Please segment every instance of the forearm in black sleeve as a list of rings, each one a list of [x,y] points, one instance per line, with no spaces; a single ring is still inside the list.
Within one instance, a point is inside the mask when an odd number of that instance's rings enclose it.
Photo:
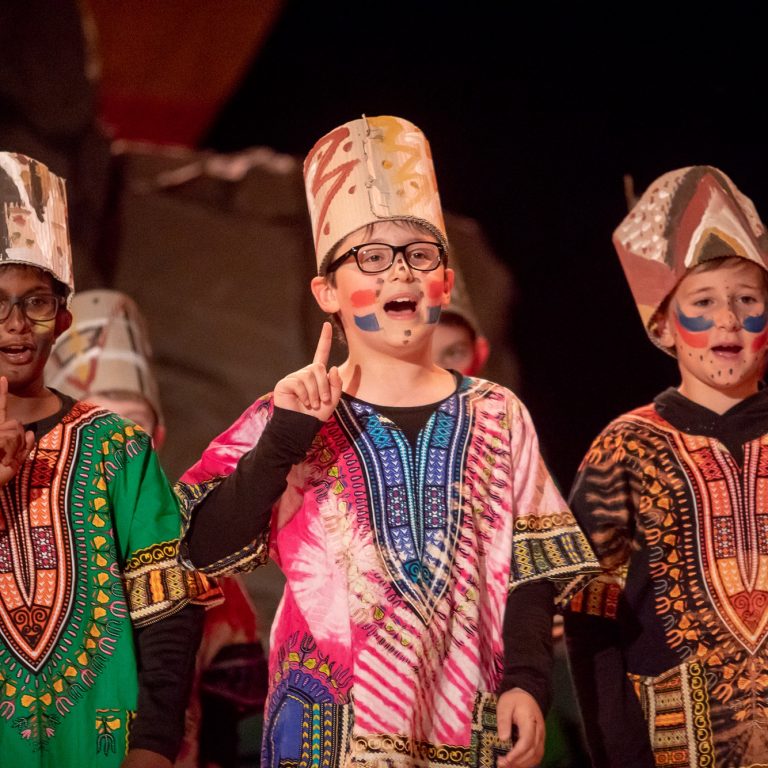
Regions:
[[[275,407],[272,417],[255,448],[242,456],[235,470],[205,497],[195,508],[189,532],[186,537],[189,558],[193,565],[202,568],[246,547],[262,535],[269,527],[272,507],[286,488],[286,479],[291,467],[305,457],[322,422],[311,416]]]
[[[180,746],[184,731],[184,723],[194,671],[196,655],[201,640],[205,609],[201,606],[189,603],[176,613],[136,630],[136,639],[138,655],[139,689],[137,715],[131,729],[129,748],[134,749],[146,749],[160,754],[174,762]]]
[[[594,768],[653,768],[654,764],[646,722],[637,696],[627,675],[619,635],[619,627],[616,621],[606,618],[575,613],[565,613],[566,638],[570,667],[583,719],[588,746]]]
[[[506,605],[503,628],[504,648],[504,673],[497,692],[502,693],[513,688],[521,688],[533,696],[545,715],[549,707],[551,698],[551,683],[553,660],[552,633],[554,610],[555,586],[548,580],[542,579],[518,587],[509,594]]]

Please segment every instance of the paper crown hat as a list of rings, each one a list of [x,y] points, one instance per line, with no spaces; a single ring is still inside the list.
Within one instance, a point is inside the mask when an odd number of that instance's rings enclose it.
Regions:
[[[320,139],[306,157],[304,164],[304,179],[315,244],[318,272],[323,275],[328,265],[332,250],[344,238],[359,228],[378,221],[396,219],[409,219],[426,227],[447,247],[447,240],[430,148],[425,136],[415,125],[401,118],[390,116],[358,118],[337,128]]]
[[[154,409],[158,422],[162,422],[158,385],[151,369],[151,350],[145,321],[134,301],[124,294],[110,290],[90,290],[76,295],[72,302],[73,323],[69,330],[61,335],[54,346],[45,370],[45,378],[48,385],[77,399],[85,399],[90,395],[114,392],[127,392],[144,398]]]
[[[751,200],[742,194],[724,172],[709,166],[693,166],[666,173],[653,182],[613,234],[613,241],[644,325],[652,341],[660,346],[653,327],[656,313],[688,270],[711,259],[733,256],[749,259],[768,271],[768,237]]]
[[[45,270],[67,287],[70,296],[74,288],[71,251],[68,232],[65,182],[41,163],[24,155],[0,151],[0,201],[2,208],[0,219],[0,263],[15,263],[31,265]]]

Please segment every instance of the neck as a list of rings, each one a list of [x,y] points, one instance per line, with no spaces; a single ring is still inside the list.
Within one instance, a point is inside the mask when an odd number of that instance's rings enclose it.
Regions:
[[[677,390],[690,400],[718,414],[722,415],[740,402],[754,394],[758,391],[757,382],[745,382],[726,389],[717,389],[710,387],[696,379],[687,382],[685,378]]]
[[[433,363],[430,354],[425,355],[417,354],[410,357],[395,357],[367,348],[364,355],[356,354],[351,348],[348,358],[339,368],[343,384],[343,391],[355,397],[377,405],[405,407],[423,405],[438,401],[452,394],[455,388],[455,381],[451,374]]]
[[[42,386],[31,392],[25,392],[23,395],[8,393],[8,419],[14,419],[23,424],[29,424],[48,417],[56,413],[61,408],[61,402],[55,394],[46,388]]]

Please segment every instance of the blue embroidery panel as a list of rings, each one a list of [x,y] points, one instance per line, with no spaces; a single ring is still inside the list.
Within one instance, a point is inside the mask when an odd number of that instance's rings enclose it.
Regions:
[[[439,404],[418,436],[415,452],[398,425],[377,412],[374,407],[360,401],[342,401],[338,410],[340,421],[357,453],[365,476],[371,513],[371,525],[379,553],[393,586],[426,625],[448,584],[463,512],[458,499],[462,461],[468,437],[471,419],[465,397],[459,392]]]

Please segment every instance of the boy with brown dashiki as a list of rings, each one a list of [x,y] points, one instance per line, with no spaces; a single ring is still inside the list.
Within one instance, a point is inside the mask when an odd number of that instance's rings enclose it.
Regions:
[[[698,166],[670,172],[653,183],[614,234],[614,241],[650,340],[677,359],[682,383],[661,393],[653,402],[617,418],[596,438],[582,464],[572,492],[571,505],[601,561],[604,574],[573,600],[567,623],[571,660],[594,766],[768,766],[768,423],[768,390],[759,388],[767,351],[768,238],[752,204],[717,168]]]
[[[271,632],[269,696],[265,716],[262,765],[393,766],[535,766],[542,756],[551,662],[551,632],[555,593],[568,594],[576,578],[598,566],[540,459],[536,434],[525,408],[512,392],[491,382],[455,375],[433,363],[432,336],[454,281],[447,263],[447,242],[429,148],[422,132],[404,119],[388,116],[353,120],[321,138],[305,161],[305,180],[315,239],[318,273],[311,286],[320,308],[340,321],[349,349],[345,363],[327,370],[332,327],[325,323],[313,363],[278,382],[273,394],[256,401],[230,429],[214,440],[183,480],[192,518],[187,552],[192,563],[215,573],[258,565],[271,551],[286,574],[287,586]]]
[[[72,322],[67,304],[73,289],[64,182],[41,164],[25,156],[4,152],[0,154],[0,465],[0,763],[17,768],[118,768],[170,768],[182,737],[184,712],[203,615],[203,607],[190,604],[192,599],[204,600],[209,588],[206,578],[180,570],[177,561],[179,518],[177,502],[144,432],[107,410],[78,402],[44,386],[44,368],[54,341]]]

